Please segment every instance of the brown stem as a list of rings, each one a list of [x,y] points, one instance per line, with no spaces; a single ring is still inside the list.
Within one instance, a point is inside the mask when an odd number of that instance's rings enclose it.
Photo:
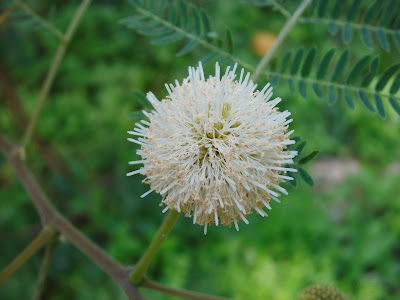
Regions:
[[[160,291],[160,292],[168,294],[182,297],[186,299],[199,300],[234,300],[231,298],[227,298],[200,293],[186,290],[178,289],[167,286],[151,280],[145,279],[141,284],[141,286],[150,289]]]
[[[90,240],[76,228],[63,216],[56,209],[47,198],[31,173],[17,153],[18,147],[10,142],[0,133],[0,148],[13,166],[21,182],[30,196],[42,219],[43,223],[51,225],[57,229],[65,236],[79,249],[89,257],[117,283],[130,299],[139,300],[145,299],[141,295],[136,287],[130,284],[129,279],[129,270],[116,261]]]
[[[0,285],[5,281],[16,271],[23,265],[42,247],[56,234],[55,229],[50,226],[45,226],[42,230],[30,244],[0,273]]]

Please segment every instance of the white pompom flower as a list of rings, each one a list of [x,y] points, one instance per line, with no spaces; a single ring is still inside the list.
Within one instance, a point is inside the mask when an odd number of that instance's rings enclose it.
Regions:
[[[269,83],[260,91],[256,91],[257,85],[251,81],[249,72],[245,77],[243,68],[237,81],[235,78],[236,64],[231,71],[229,66],[224,75],[220,76],[220,66],[216,64],[215,76],[205,78],[201,63],[197,69],[189,67],[189,76],[180,83],[166,85],[169,95],[160,102],[152,92],[147,93],[147,98],[154,108],[150,113],[143,111],[149,121],[142,120],[129,134],[137,137],[127,139],[142,147],[136,151],[143,159],[129,164],[144,164],[140,169],[126,175],[142,174],[146,176],[143,182],[148,183],[151,189],[140,197],[155,191],[163,196],[162,204],[166,205],[164,212],[170,209],[185,213],[186,217],[193,217],[193,222],[205,226],[206,233],[208,224],[221,224],[231,226],[232,221],[238,231],[238,221],[242,220],[247,224],[246,216],[251,214],[253,210],[262,216],[267,216],[264,207],[270,210],[270,199],[279,202],[280,193],[287,194],[286,190],[279,185],[282,181],[294,179],[286,174],[297,170],[285,166],[294,162],[293,158],[297,155],[297,151],[285,151],[288,145],[296,143],[288,137],[293,131],[287,132],[288,128],[290,112],[286,111],[280,112],[276,106],[282,98],[272,99],[272,88]]]

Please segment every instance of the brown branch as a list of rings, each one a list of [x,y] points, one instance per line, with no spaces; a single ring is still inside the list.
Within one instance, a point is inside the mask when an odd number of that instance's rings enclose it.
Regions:
[[[52,225],[71,241],[74,245],[84,253],[92,260],[115,281],[130,299],[139,300],[144,300],[136,287],[130,284],[129,279],[129,270],[111,257],[89,239],[76,228],[63,216],[59,212],[50,202],[23,161],[19,158],[18,151],[18,147],[12,143],[0,133],[0,148],[13,166],[22,184],[25,188],[45,224]]]
[[[186,299],[199,300],[233,300],[232,298],[228,298],[210,295],[191,291],[180,289],[173,288],[159,283],[151,280],[145,279],[141,284],[141,286],[149,289],[156,290],[160,292],[168,294],[182,297]]]

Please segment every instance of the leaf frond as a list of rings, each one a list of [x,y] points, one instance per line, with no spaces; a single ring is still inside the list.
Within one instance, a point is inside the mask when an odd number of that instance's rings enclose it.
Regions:
[[[210,54],[202,59],[203,63],[207,63],[219,58],[225,59],[227,61],[233,61],[232,54],[234,48],[232,35],[228,28],[226,29],[224,38],[212,30],[209,18],[204,10],[198,8],[194,5],[184,0],[175,1],[171,0],[161,1],[139,0],[132,0],[131,3],[136,7],[136,14],[119,22],[130,28],[135,29],[138,33],[147,36],[152,39],[152,43],[157,45],[183,41],[181,47],[177,52],[177,56],[184,55],[194,50],[200,45],[208,49]]]
[[[338,1],[314,0],[314,10],[309,9],[306,16],[300,18],[300,22],[304,23],[323,24],[327,25],[329,31],[332,35],[336,35],[341,31],[341,39],[345,45],[350,44],[353,40],[355,33],[359,33],[361,40],[366,47],[373,49],[374,41],[374,37],[385,51],[390,52],[392,48],[390,40],[394,43],[400,52],[400,32],[399,28],[400,20],[400,2],[396,0],[390,0],[386,1],[376,0],[371,3],[367,8],[362,0]],[[332,13],[328,14],[329,10]]]
[[[335,102],[338,96],[346,103],[349,108],[355,109],[357,99],[369,110],[373,112],[377,111],[382,118],[386,117],[385,106],[390,104],[397,113],[400,101],[399,88],[400,90],[400,63],[395,64],[382,71],[380,75],[378,74],[379,58],[368,55],[354,61],[351,57],[348,48],[341,53],[337,53],[332,49],[320,55],[319,59],[316,58],[316,49],[312,48],[310,51],[306,52],[302,49],[297,50],[293,56],[291,51],[286,53],[281,60],[279,70],[265,71],[264,75],[272,81],[277,79],[282,79],[287,82],[289,90],[293,94],[298,90],[301,96],[306,100],[309,95],[308,90],[311,90],[320,99],[326,98],[331,103]],[[301,72],[297,72],[300,68]]]

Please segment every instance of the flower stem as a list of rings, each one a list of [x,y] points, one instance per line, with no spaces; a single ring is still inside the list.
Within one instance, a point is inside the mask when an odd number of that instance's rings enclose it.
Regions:
[[[263,68],[267,65],[281,44],[292,29],[298,20],[301,15],[307,7],[310,4],[311,0],[303,0],[294,13],[287,21],[270,50],[266,53],[257,66],[254,74],[252,80],[255,81],[257,80],[261,73]]]
[[[42,230],[30,244],[0,273],[0,285],[5,281],[16,271],[23,265],[42,247],[56,234],[55,230],[52,226],[46,225]]]
[[[205,294],[186,290],[173,288],[156,282],[154,281],[145,279],[141,285],[141,286],[149,289],[156,290],[163,293],[182,297],[186,299],[201,300],[232,300],[232,298],[228,298],[210,295]]]
[[[180,215],[180,213],[174,210],[170,210],[148,248],[139,261],[135,268],[131,273],[129,277],[131,283],[135,285],[139,285],[142,281],[145,274],[168,235],[171,231],[174,225],[178,219]]]

